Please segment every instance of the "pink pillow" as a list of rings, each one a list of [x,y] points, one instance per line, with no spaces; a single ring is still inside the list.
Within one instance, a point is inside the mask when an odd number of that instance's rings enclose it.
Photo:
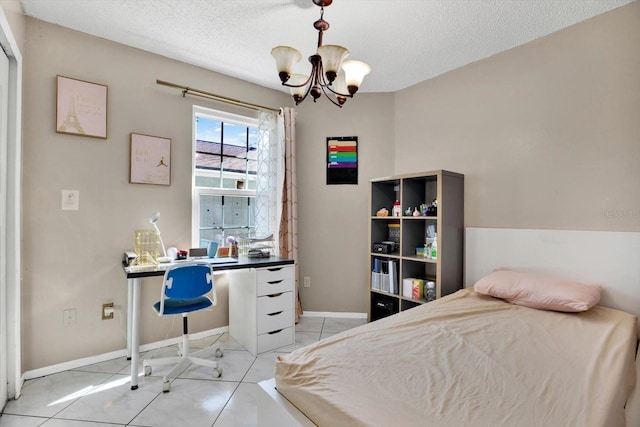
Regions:
[[[507,270],[497,270],[475,282],[474,290],[479,293],[506,300],[511,303],[532,308],[565,312],[575,312],[586,311],[599,302],[602,289],[599,285],[588,285],[576,282],[539,274],[518,272]]]

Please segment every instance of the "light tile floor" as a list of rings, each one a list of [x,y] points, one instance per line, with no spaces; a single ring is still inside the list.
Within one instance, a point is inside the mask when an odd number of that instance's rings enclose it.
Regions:
[[[223,369],[222,378],[214,378],[209,368],[190,365],[172,382],[170,393],[162,393],[162,376],[171,366],[154,368],[152,376],[141,376],[139,389],[131,392],[129,384],[130,363],[124,357],[26,381],[19,399],[9,401],[0,417],[0,427],[80,427],[149,426],[158,427],[171,426],[208,427],[257,426],[257,382],[273,377],[276,356],[365,323],[367,319],[302,317],[296,327],[296,344],[254,358],[227,334],[218,335],[195,341],[191,344],[193,350],[202,349],[201,357],[213,358],[213,351],[219,345],[224,351],[224,357],[219,360]],[[170,346],[144,353],[140,358],[175,356],[178,347]]]

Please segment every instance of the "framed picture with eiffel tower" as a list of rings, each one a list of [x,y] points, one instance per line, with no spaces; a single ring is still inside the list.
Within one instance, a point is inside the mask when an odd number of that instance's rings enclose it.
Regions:
[[[106,139],[107,135],[107,85],[88,82],[58,75],[57,82],[56,127],[56,132],[65,134],[78,135]]]

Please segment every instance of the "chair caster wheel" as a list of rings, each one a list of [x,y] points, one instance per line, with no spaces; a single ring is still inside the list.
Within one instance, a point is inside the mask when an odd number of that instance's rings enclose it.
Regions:
[[[152,367],[150,366],[144,366],[144,376],[150,376],[152,373]]]
[[[215,357],[220,358],[221,358],[225,355],[224,354],[222,350],[218,348],[218,349],[215,350]]]
[[[223,372],[222,368],[214,368],[213,370],[213,374],[214,378],[220,378],[222,376],[222,372]]]
[[[163,381],[163,392],[166,393],[170,392],[170,383],[169,381],[165,381],[164,383]]]

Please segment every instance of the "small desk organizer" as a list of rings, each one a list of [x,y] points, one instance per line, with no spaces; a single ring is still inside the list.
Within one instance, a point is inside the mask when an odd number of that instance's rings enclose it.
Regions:
[[[265,237],[245,236],[239,236],[237,239],[238,245],[239,255],[248,255],[250,250],[260,251],[264,253],[274,254],[274,243],[273,234]]]
[[[158,263],[159,247],[160,241],[158,233],[154,230],[135,230],[135,236],[134,251],[136,255],[135,259],[130,265],[157,265]]]

